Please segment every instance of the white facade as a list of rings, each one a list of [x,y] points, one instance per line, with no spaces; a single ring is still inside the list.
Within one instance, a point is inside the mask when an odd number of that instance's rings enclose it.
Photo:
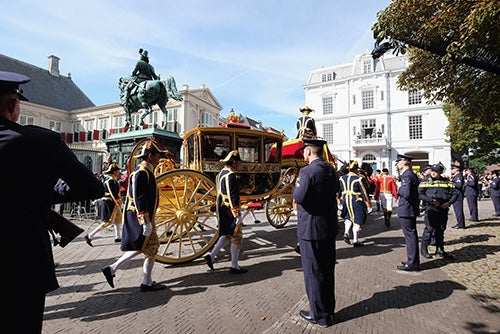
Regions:
[[[85,162],[92,171],[100,171],[100,167],[107,158],[107,148],[104,140],[113,134],[125,131],[125,113],[123,107],[118,103],[75,110],[69,112],[32,103],[21,101],[21,115],[19,123],[23,125],[36,125],[59,132],[69,146],[77,155],[80,161]],[[184,85],[179,92],[183,96],[183,101],[169,100],[167,104],[168,116],[166,130],[176,132],[182,137],[186,131],[198,126],[218,126],[222,107],[210,90],[203,85],[198,89],[189,89],[189,85]],[[153,113],[145,118],[146,127],[163,126],[163,114],[157,105],[153,107]],[[141,110],[133,116],[133,126],[138,125],[138,119],[145,110]]]
[[[306,104],[316,111],[309,115],[315,118],[318,135],[327,141],[332,154],[342,161],[356,160],[360,163],[371,163],[374,170],[386,168],[393,174],[397,173],[394,164],[397,154],[406,154],[414,157],[413,163],[415,171],[426,164],[442,162],[446,167],[451,160],[451,149],[445,132],[448,122],[440,104],[427,104],[418,92],[401,91],[397,87],[397,78],[408,65],[406,56],[385,55],[375,61],[369,52],[355,57],[352,63],[316,69],[311,72],[307,83],[304,87]]]

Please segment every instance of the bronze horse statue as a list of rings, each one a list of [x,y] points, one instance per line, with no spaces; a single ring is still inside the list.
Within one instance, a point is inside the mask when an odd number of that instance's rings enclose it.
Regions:
[[[163,114],[163,129],[166,129],[168,117],[168,112],[166,107],[169,97],[182,102],[182,97],[178,91],[176,85],[174,78],[170,76],[163,80],[148,80],[137,83],[133,83],[133,87],[127,100],[126,88],[130,82],[135,79],[131,76],[119,77],[119,83],[121,104],[126,112],[125,125],[129,130],[132,130],[132,114],[144,108],[145,112],[141,115],[139,125],[144,125],[144,119],[153,112],[153,107],[155,104],[159,106]]]

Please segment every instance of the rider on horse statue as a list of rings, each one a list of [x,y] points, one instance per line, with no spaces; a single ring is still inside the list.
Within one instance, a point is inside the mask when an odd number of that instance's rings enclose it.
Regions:
[[[153,67],[149,62],[148,51],[140,48],[138,53],[141,55],[140,60],[138,60],[134,69],[132,72],[132,76],[133,80],[130,81],[125,88],[122,98],[122,104],[125,104],[129,102],[129,98],[133,90],[137,88],[139,83],[148,80],[160,80],[160,76],[156,75],[155,71]]]

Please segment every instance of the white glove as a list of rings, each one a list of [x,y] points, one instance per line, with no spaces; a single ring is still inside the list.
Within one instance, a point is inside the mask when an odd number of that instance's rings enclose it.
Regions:
[[[241,216],[237,216],[239,217],[236,217],[236,222],[235,223],[236,225],[241,224],[243,223],[243,219],[242,221]]]
[[[152,224],[150,223],[149,223],[142,225],[143,227],[143,235],[145,236],[149,236],[152,232]]]
[[[372,213],[373,210],[372,207],[370,207],[367,209],[367,213],[369,214]]]
[[[338,204],[338,210],[341,211],[343,210],[343,206],[340,202],[340,204]]]

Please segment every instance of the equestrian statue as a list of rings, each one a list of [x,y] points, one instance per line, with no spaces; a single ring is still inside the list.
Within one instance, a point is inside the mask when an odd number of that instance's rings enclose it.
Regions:
[[[144,108],[145,112],[141,115],[139,125],[144,125],[144,119],[153,112],[153,107],[156,103],[163,112],[163,129],[166,129],[168,118],[168,112],[166,107],[169,97],[179,101],[183,99],[180,93],[178,92],[174,78],[170,76],[163,80],[155,72],[153,66],[149,64],[148,52],[142,48],[138,50],[141,57],[136,64],[131,76],[124,76],[119,78],[120,98],[121,102],[126,114],[125,125],[130,131],[132,128],[132,114]]]

